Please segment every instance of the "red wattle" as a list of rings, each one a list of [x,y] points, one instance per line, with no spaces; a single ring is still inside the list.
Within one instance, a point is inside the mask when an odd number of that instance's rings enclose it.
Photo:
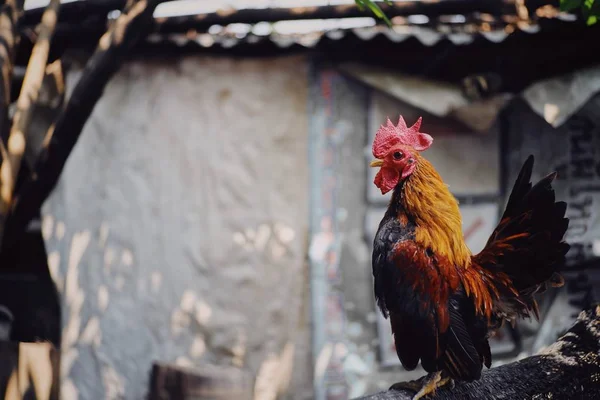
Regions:
[[[400,176],[397,170],[393,168],[388,168],[382,167],[375,177],[374,184],[381,190],[382,194],[385,194],[391,190],[395,188],[399,181]]]

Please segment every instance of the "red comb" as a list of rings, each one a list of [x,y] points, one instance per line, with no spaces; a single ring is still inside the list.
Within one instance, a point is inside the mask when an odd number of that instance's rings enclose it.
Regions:
[[[433,141],[432,137],[425,133],[419,132],[422,120],[420,116],[413,126],[408,128],[402,116],[399,116],[398,126],[394,126],[388,117],[386,125],[382,125],[377,132],[373,143],[372,150],[374,156],[379,159],[384,158],[390,149],[397,144],[409,145],[418,151],[423,151],[430,147]]]

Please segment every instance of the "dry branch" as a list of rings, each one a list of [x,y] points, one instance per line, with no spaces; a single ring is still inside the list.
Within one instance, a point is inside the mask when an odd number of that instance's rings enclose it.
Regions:
[[[11,87],[11,83],[16,43],[18,39],[16,35],[16,23],[23,10],[24,0],[6,0],[0,7],[0,105],[0,131],[4,139],[9,128],[8,108],[10,104]],[[4,150],[4,145],[1,149]]]
[[[600,305],[590,310],[581,313],[576,322],[567,333],[543,352],[522,360],[484,371],[482,379],[472,383],[457,383],[455,389],[441,388],[435,395],[427,398],[431,400],[466,399],[495,399],[600,399]],[[360,398],[363,400],[409,400],[414,393],[402,391],[387,391]]]
[[[37,161],[33,175],[24,183],[20,189],[11,214],[6,225],[7,237],[3,247],[11,246],[38,211],[57,183],[69,155],[75,145],[84,126],[109,81],[129,54],[133,46],[146,36],[153,26],[153,13],[156,6],[165,0],[140,0],[129,5],[100,39],[97,49],[88,62],[65,107],[54,124],[50,129],[53,133]]]
[[[3,233],[3,223],[7,216],[12,200],[15,183],[26,147],[27,133],[44,76],[47,61],[50,47],[50,41],[56,25],[61,0],[51,0],[43,15],[38,37],[28,64],[24,80],[18,100],[16,109],[5,152],[0,169],[0,241]]]

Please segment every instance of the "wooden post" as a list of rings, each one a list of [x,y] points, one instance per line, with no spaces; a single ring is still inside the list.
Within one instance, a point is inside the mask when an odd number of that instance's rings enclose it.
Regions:
[[[24,343],[1,341],[0,346],[0,388],[0,394],[4,394],[3,400],[22,400],[26,398],[40,400],[59,400],[59,389],[60,353],[48,342],[34,343]]]
[[[253,380],[249,372],[234,367],[208,366],[200,368],[189,368],[155,363],[152,368],[148,400],[251,400],[253,396]]]

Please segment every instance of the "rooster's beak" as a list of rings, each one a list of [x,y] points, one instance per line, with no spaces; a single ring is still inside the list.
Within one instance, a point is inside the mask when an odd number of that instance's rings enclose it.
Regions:
[[[383,160],[377,159],[370,162],[370,167],[381,167],[383,164]]]

